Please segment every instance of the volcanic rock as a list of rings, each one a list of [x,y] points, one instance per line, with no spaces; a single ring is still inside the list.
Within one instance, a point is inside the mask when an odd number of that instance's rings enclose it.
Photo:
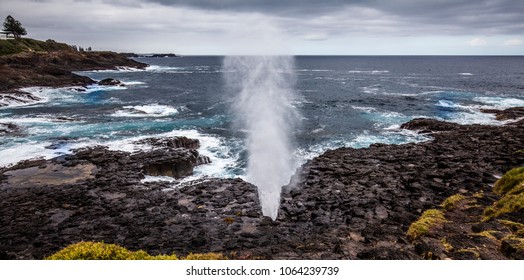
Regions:
[[[292,179],[293,184],[283,188],[279,213],[275,221],[262,215],[256,187],[239,179],[204,179],[172,188],[167,182],[141,182],[150,165],[158,164],[156,172],[183,163],[180,171],[167,171],[176,174],[188,174],[190,169],[183,164],[199,162],[194,150],[167,146],[135,154],[98,147],[78,150],[74,154],[53,159],[22,163],[0,171],[0,257],[17,259],[40,259],[74,242],[90,240],[118,244],[133,250],[145,250],[151,254],[221,252],[236,258],[289,259],[362,259],[483,258],[491,259],[522,258],[517,241],[507,240],[502,244],[473,231],[490,231],[497,223],[475,221],[483,208],[492,204],[497,199],[491,188],[498,177],[510,169],[523,165],[524,120],[500,126],[469,125],[465,126],[425,120],[423,125],[410,128],[440,132],[431,134],[434,140],[400,145],[376,144],[364,149],[341,148],[327,152],[307,162]],[[471,202],[445,213],[448,222],[414,243],[405,236],[408,228],[425,210],[437,208],[448,197],[456,194],[471,198]],[[42,179],[46,171],[70,169],[83,172],[70,172],[67,183],[57,184]],[[33,179],[17,185],[17,172],[30,173]],[[523,220],[509,215],[502,218],[515,223]],[[149,140],[153,144],[163,141]],[[444,242],[449,248],[442,248]]]
[[[401,125],[401,129],[405,129],[418,131],[420,133],[430,133],[435,132],[450,131],[456,129],[461,126],[457,124],[425,118],[416,118]]]
[[[489,109],[482,109],[481,111],[485,113],[495,114],[497,120],[501,121],[515,119],[524,117],[524,107],[512,107],[514,108],[503,109],[505,110]]]
[[[4,136],[7,135],[14,135],[19,134],[20,130],[20,127],[14,124],[10,123],[0,123],[0,135]]]
[[[196,149],[200,148],[200,143],[198,139],[191,139],[183,136],[181,137],[159,138],[148,138],[134,142],[137,144],[145,144],[150,145],[154,147],[181,148],[192,149]]]
[[[112,78],[107,78],[98,82],[98,85],[109,86],[124,86],[124,84],[120,81],[116,79]]]

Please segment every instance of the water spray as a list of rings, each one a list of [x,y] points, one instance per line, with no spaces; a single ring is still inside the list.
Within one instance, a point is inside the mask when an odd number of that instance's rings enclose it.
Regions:
[[[298,113],[291,103],[295,94],[294,89],[295,80],[293,67],[294,61],[292,56],[229,56],[224,59],[225,78],[230,90],[236,93],[234,108],[235,113],[242,126],[247,132],[246,146],[248,152],[247,181],[257,186],[263,214],[276,220],[279,208],[281,188],[288,183],[294,172],[292,138],[291,133],[298,120]]]

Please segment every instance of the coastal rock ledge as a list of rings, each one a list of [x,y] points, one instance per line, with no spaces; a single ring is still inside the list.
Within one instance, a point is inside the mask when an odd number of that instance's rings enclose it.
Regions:
[[[73,243],[81,241],[101,241],[118,244],[132,250],[145,250],[150,254],[183,254],[205,252],[220,252],[237,259],[419,259],[424,258],[479,259],[504,259],[522,257],[518,236],[502,240],[483,237],[485,231],[505,233],[497,219],[482,219],[482,210],[500,198],[492,190],[493,183],[508,170],[524,165],[524,121],[495,126],[445,124],[432,120],[423,120],[423,130],[434,138],[430,141],[400,145],[375,144],[365,149],[339,148],[308,161],[292,179],[293,184],[284,187],[277,221],[261,215],[256,187],[239,179],[203,179],[178,188],[170,188],[168,183],[142,181],[148,163],[166,159],[154,153],[132,154],[97,147],[78,151],[72,155],[49,160],[26,162],[0,171],[0,257],[6,259],[41,259]],[[446,221],[415,240],[405,234],[414,222],[428,209],[439,209]],[[170,153],[178,151],[195,151],[195,142],[187,138],[183,140],[150,139],[145,141]],[[458,204],[454,208],[440,205],[455,194],[475,202]],[[522,224],[524,215],[522,210],[502,216],[507,223]],[[70,179],[59,184],[45,176],[51,172]],[[416,119],[403,127],[417,129],[421,121]]]

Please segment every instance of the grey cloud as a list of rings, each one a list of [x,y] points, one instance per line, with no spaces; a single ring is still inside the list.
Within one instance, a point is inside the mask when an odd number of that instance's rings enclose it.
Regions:
[[[521,33],[524,28],[524,1],[516,0],[429,0],[425,1],[415,0],[366,1],[362,0],[351,1],[347,0],[267,0],[263,1],[247,0],[143,0],[153,3],[171,6],[189,7],[197,9],[239,12],[255,12],[280,17],[307,21],[326,14],[341,11],[351,7],[372,9],[380,12],[384,15],[397,17],[398,24],[406,27],[424,25],[431,31],[436,31],[452,35],[474,32],[479,32],[488,34],[512,34]],[[354,17],[359,15],[347,14],[347,17]]]

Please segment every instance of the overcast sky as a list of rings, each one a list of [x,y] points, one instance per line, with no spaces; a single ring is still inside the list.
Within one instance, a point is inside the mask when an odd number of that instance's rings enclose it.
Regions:
[[[28,32],[28,37],[39,39],[52,39],[98,50],[130,51],[139,53],[170,52],[185,55],[257,54],[262,53],[335,55],[462,55],[524,55],[524,0],[298,0],[129,0],[0,0],[0,17],[4,18],[9,14],[21,22]]]

